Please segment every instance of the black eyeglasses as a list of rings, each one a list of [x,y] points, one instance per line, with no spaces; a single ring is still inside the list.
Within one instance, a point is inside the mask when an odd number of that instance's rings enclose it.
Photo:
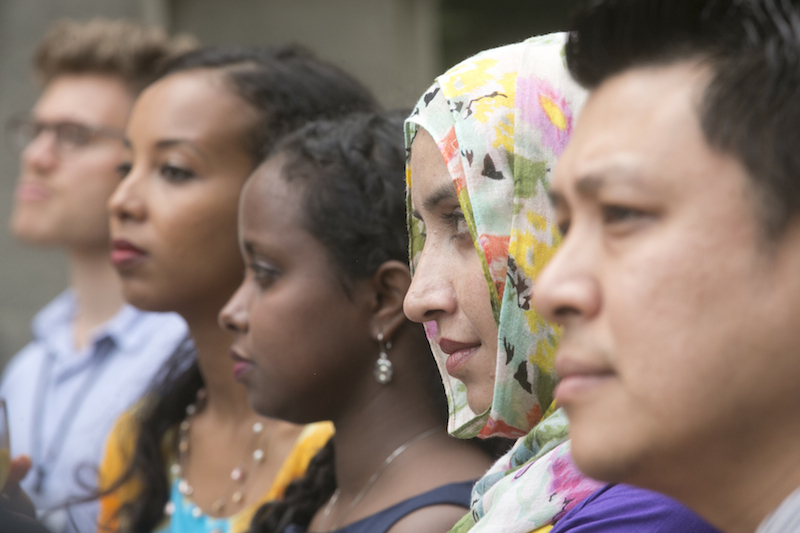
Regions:
[[[52,131],[59,149],[65,151],[73,151],[87,146],[97,139],[106,138],[124,140],[124,132],[118,129],[102,127],[94,127],[70,121],[52,122],[37,121],[27,117],[14,117],[7,123],[7,131],[11,145],[16,151],[21,152],[44,131]]]

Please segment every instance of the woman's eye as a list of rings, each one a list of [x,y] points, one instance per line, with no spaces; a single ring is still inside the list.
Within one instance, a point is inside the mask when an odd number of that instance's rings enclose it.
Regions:
[[[418,222],[416,228],[416,233],[424,240],[427,236],[427,229],[424,223],[420,222]]]
[[[470,236],[469,229],[466,218],[462,211],[458,210],[454,210],[453,212],[444,215],[445,220],[453,232],[452,239],[455,239]]]
[[[252,263],[248,266],[252,272],[256,282],[263,287],[265,287],[269,285],[278,277],[279,273],[276,269],[256,263]]]
[[[130,172],[132,168],[132,164],[127,162],[123,162],[117,166],[115,170],[120,178],[121,179],[125,178]]]
[[[563,221],[558,221],[558,229],[562,237],[566,237],[567,234],[569,230],[570,225],[570,221],[568,220],[561,220]]]
[[[191,179],[196,175],[191,170],[185,169],[174,165],[166,164],[161,166],[160,173],[165,179],[172,182],[181,182]]]

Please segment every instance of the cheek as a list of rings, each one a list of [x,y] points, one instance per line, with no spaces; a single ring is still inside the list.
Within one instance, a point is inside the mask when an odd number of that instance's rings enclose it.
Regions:
[[[118,150],[109,149],[99,153],[95,151],[87,152],[84,158],[74,161],[74,165],[69,168],[72,176],[73,186],[95,196],[102,195],[109,197],[121,181],[116,167],[122,162],[122,153]]]
[[[457,290],[461,307],[471,322],[473,327],[479,334],[484,345],[496,351],[498,330],[491,307],[491,298],[486,278],[483,272],[481,263],[476,252],[465,262],[456,278],[462,280]]]
[[[207,272],[229,277],[223,273],[235,270],[237,279],[241,278],[242,260],[238,247],[237,232],[237,200],[229,193],[212,202],[206,197],[171,205],[167,198],[162,198],[159,202],[158,210],[163,214],[157,229],[162,245],[172,259],[184,268],[197,272]],[[151,207],[152,219],[156,218],[155,210]]]
[[[319,353],[341,344],[335,339],[342,336],[342,322],[350,322],[345,318],[337,320],[330,314],[330,309],[337,309],[337,317],[349,317],[347,307],[333,301],[314,289],[314,283],[296,283],[297,290],[290,287],[268,288],[255,297],[251,310],[249,325],[253,348],[264,361],[265,367],[276,366],[283,366],[286,361],[292,362],[286,368],[313,366],[318,359],[325,360]]]
[[[371,376],[374,361],[371,354],[365,358],[365,343],[369,337],[363,326],[366,321],[339,299],[327,298],[323,292],[314,288],[314,283],[303,283],[300,291],[294,290],[272,295],[265,293],[261,301],[252,307],[250,326],[250,350],[257,365],[258,385],[252,394],[259,397],[260,413],[272,416],[284,416],[291,411],[290,420],[305,422],[330,418],[333,409],[357,388],[366,372]],[[345,390],[341,389],[344,383],[350,384]],[[316,398],[315,402],[309,403],[307,398]],[[338,310],[333,316],[330,309]]]
[[[748,268],[752,267],[752,244],[744,241],[734,242],[719,235],[675,231],[652,240],[652,246],[642,248],[622,262],[610,264],[603,276],[608,280],[603,289],[604,310],[609,321],[610,343],[616,369],[633,402],[656,416],[677,419],[713,401],[715,385],[727,383],[737,370],[731,365],[719,364],[735,348],[733,340],[748,327],[744,311],[750,298],[745,289]]]

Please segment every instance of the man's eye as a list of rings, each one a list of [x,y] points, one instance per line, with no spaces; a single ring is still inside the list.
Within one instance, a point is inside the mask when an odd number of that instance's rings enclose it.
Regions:
[[[603,221],[608,224],[620,223],[630,221],[639,218],[644,214],[641,211],[625,207],[617,206],[603,206],[602,211]]]
[[[90,131],[86,128],[82,126],[74,124],[59,124],[56,128],[56,134],[60,142],[73,147],[78,147],[85,146],[89,142],[91,135]]]
[[[123,162],[117,166],[115,170],[121,179],[125,178],[130,172],[132,168],[132,164],[127,162]]]

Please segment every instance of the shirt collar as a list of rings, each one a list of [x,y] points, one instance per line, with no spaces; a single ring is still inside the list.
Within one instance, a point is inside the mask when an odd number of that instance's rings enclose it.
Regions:
[[[57,358],[68,355],[72,360],[75,352],[72,324],[77,304],[76,296],[71,289],[67,289],[59,295],[35,315],[32,324],[33,337],[39,342],[45,345],[50,353]],[[90,346],[94,347],[99,342],[107,338],[111,340],[121,353],[137,353],[136,348],[148,340],[145,335],[136,335],[136,329],[139,324],[145,321],[147,313],[125,304],[110,320],[96,328],[91,334],[91,341]]]

